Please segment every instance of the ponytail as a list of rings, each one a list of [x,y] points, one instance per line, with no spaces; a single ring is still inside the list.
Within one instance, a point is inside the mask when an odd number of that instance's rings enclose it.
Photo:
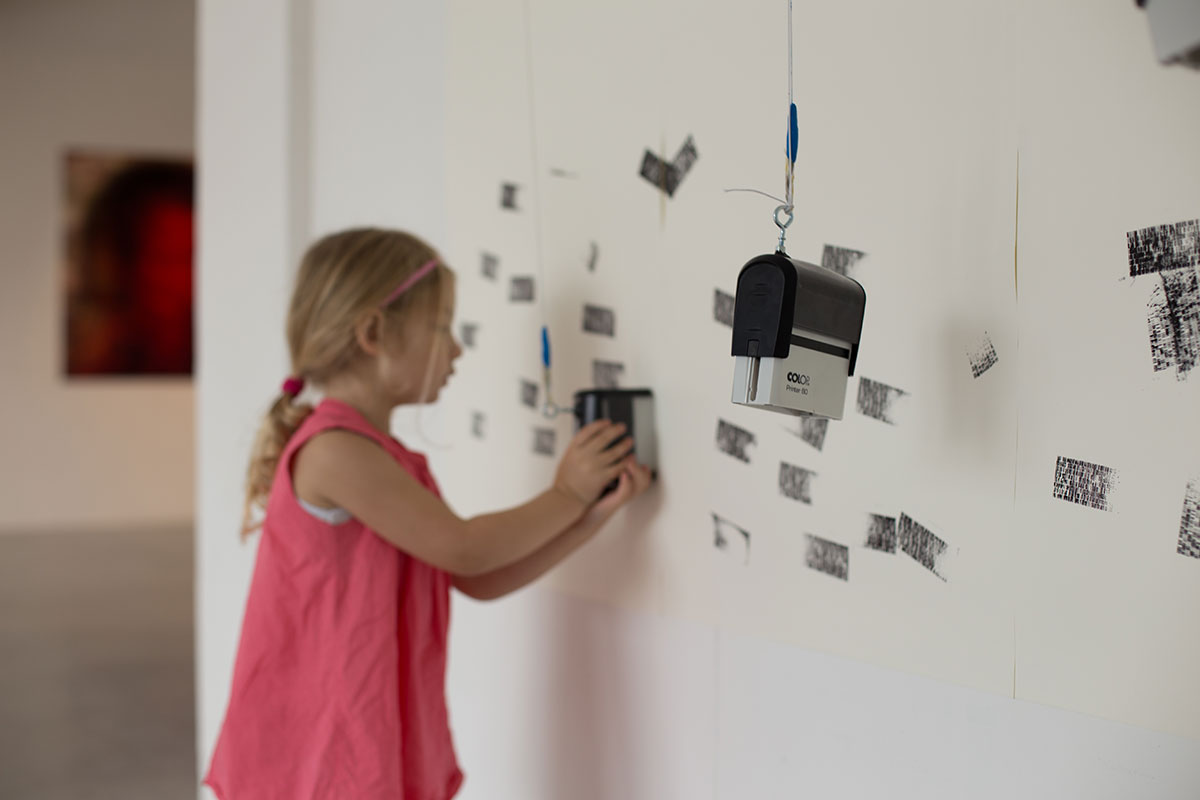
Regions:
[[[250,457],[245,486],[245,501],[241,534],[243,539],[262,526],[261,514],[256,515],[255,511],[265,509],[279,460],[290,438],[315,408],[309,403],[293,403],[294,395],[284,392],[275,402],[265,416],[258,430]]]

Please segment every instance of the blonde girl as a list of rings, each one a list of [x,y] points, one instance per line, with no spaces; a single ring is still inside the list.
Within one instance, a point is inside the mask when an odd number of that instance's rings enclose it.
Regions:
[[[261,427],[248,470],[244,532],[262,528],[226,715],[205,783],[223,800],[448,800],[464,780],[454,753],[444,695],[450,588],[481,599],[502,597],[536,579],[594,535],[619,507],[648,488],[651,473],[636,462],[623,427],[603,421],[582,428],[569,444],[550,487],[522,506],[469,519],[460,518],[443,502],[426,460],[388,434],[391,411],[402,404],[434,402],[462,351],[453,336],[454,276],[430,246],[405,232],[357,228],[327,236],[311,246],[299,267],[286,325],[292,371]],[[295,402],[305,384],[316,384],[324,397],[315,407]],[[602,490],[615,479],[619,488],[601,499]]]

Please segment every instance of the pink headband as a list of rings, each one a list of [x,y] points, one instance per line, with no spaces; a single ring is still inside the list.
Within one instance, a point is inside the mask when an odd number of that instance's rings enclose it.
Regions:
[[[396,288],[381,305],[380,308],[385,308],[401,296],[438,265],[440,259],[434,258],[425,263]]]

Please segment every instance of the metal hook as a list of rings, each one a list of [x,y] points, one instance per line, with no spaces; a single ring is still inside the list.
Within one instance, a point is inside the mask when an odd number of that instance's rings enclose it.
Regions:
[[[785,243],[787,229],[792,223],[794,219],[793,207],[785,204],[777,207],[774,212],[774,221],[780,230],[780,236],[777,251],[786,254]],[[785,222],[780,220],[780,212],[785,212],[787,217]]]
[[[793,207],[785,204],[777,207],[774,212],[774,220],[776,225],[783,231],[792,224],[794,218]],[[788,213],[786,222],[780,222],[780,211]]]

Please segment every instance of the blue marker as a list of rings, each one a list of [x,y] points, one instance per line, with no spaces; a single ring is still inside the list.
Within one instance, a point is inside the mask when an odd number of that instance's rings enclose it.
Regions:
[[[548,327],[543,325],[541,330],[542,348],[542,361],[544,369],[545,401],[546,409],[551,405],[550,364],[551,366],[550,345],[548,331]]]
[[[790,105],[789,120],[789,138],[786,151],[788,158],[793,165],[796,161],[798,149],[798,129],[797,108],[794,102]]]

